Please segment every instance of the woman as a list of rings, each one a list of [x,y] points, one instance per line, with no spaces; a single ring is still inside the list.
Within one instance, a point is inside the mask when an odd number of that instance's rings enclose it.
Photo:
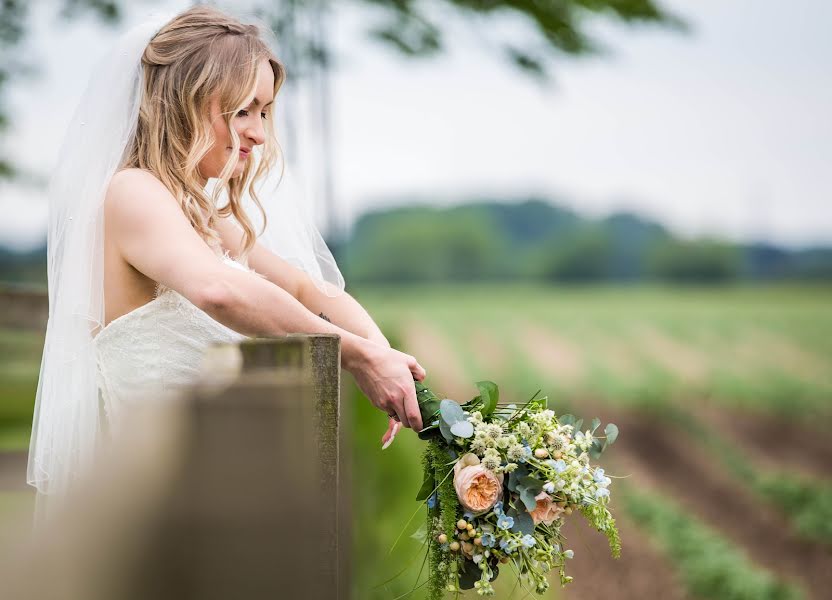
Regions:
[[[204,350],[212,343],[296,332],[338,334],[342,344],[342,363],[374,405],[391,416],[383,441],[388,446],[400,426],[422,428],[412,380],[426,374],[415,358],[392,349],[367,312],[346,293],[328,252],[314,236],[298,237],[285,257],[313,256],[298,268],[259,241],[245,198],[260,210],[257,181],[268,178],[277,154],[271,119],[276,96],[285,74],[255,25],[246,25],[211,7],[198,6],[167,20],[146,23],[126,33],[96,71],[67,134],[50,187],[49,271],[50,315],[38,389],[27,479],[43,495],[63,492],[91,461],[99,428],[99,401],[103,404],[104,426],[118,426],[122,410],[133,398],[194,382]],[[288,210],[279,214],[291,223]],[[205,189],[215,179],[212,194]]]

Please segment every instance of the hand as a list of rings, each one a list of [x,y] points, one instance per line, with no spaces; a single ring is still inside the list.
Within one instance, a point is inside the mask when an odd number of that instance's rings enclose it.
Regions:
[[[359,387],[370,400],[372,404],[388,415],[397,416],[402,426],[418,430],[423,427],[413,380],[423,380],[426,374],[424,369],[414,357],[393,349],[368,341],[364,345],[354,361],[347,367],[353,374]],[[391,422],[383,441],[389,441],[399,429]]]

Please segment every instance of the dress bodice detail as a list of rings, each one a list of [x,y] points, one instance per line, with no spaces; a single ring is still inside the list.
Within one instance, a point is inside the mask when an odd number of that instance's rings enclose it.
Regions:
[[[205,352],[211,344],[240,342],[248,337],[218,322],[173,289],[163,288],[151,301],[111,321],[94,337],[100,398],[109,426],[114,426],[123,410],[134,402],[150,398],[160,399],[198,381]],[[243,270],[252,271],[226,254],[221,258],[226,263]]]

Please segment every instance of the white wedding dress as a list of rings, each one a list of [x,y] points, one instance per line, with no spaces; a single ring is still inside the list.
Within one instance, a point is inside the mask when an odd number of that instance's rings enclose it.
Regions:
[[[236,343],[249,338],[215,320],[176,291],[168,288],[161,291],[149,302],[111,321],[94,337],[99,393],[99,403],[111,431],[121,423],[122,413],[136,401],[161,400],[200,380],[205,374],[202,367],[206,351],[213,343]],[[221,259],[228,264],[243,270],[254,271],[229,256],[226,252]]]

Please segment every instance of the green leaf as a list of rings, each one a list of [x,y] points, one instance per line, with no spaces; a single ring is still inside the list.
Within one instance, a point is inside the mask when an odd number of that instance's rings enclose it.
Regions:
[[[429,388],[419,381],[414,382],[418,402],[423,423],[428,423],[432,421],[440,408],[440,400]]]
[[[524,476],[519,479],[519,484],[528,490],[533,491],[535,495],[541,492],[545,483],[531,476]]]
[[[575,432],[580,431],[583,423],[583,419],[579,419],[575,422],[574,426],[574,430]]]
[[[465,559],[459,572],[459,585],[460,589],[465,590],[473,589],[475,586],[475,582],[479,580],[481,576],[481,572],[477,564],[470,560]]]
[[[451,443],[454,441],[454,436],[450,429],[450,425],[442,418],[440,418],[439,423],[439,428],[442,435],[446,442]]]
[[[510,491],[515,492],[518,484],[522,478],[529,475],[528,469],[524,466],[521,465],[516,469],[509,474],[509,478],[507,486]]]
[[[420,542],[424,542],[427,536],[427,528],[426,523],[423,523],[410,537]]]
[[[432,492],[436,486],[435,481],[434,475],[432,470],[426,470],[424,480],[422,485],[417,495],[416,500],[421,501],[425,500]]]
[[[456,437],[467,438],[472,437],[474,433],[474,427],[471,422],[466,420],[467,421],[458,421],[452,424],[450,428],[451,433]]]
[[[478,381],[476,384],[480,392],[480,396],[483,404],[480,410],[483,416],[487,416],[493,413],[497,406],[499,399],[499,390],[497,385],[493,381]]]
[[[520,498],[523,503],[528,511],[532,511],[536,508],[537,504],[535,499],[536,493],[532,490],[521,486],[520,491]],[[517,520],[515,520],[515,525],[517,524]]]
[[[610,423],[605,427],[606,443],[608,445],[614,443],[618,436],[619,432],[618,428],[614,423]]]
[[[601,422],[599,418],[596,417],[592,420],[591,425],[591,431],[594,435],[595,430],[599,427]]]
[[[531,516],[528,512],[519,512],[513,516],[514,524],[511,530],[524,535],[527,534],[532,535],[534,531],[534,522]]]
[[[558,422],[562,425],[574,425],[578,418],[571,414],[566,414],[558,417]]]
[[[606,445],[601,443],[599,439],[594,439],[588,451],[589,456],[594,459],[598,459],[601,455],[606,446]]]
[[[449,426],[459,421],[464,421],[466,418],[462,408],[459,404],[452,400],[448,399],[443,399],[440,404],[440,419],[445,421]]]

